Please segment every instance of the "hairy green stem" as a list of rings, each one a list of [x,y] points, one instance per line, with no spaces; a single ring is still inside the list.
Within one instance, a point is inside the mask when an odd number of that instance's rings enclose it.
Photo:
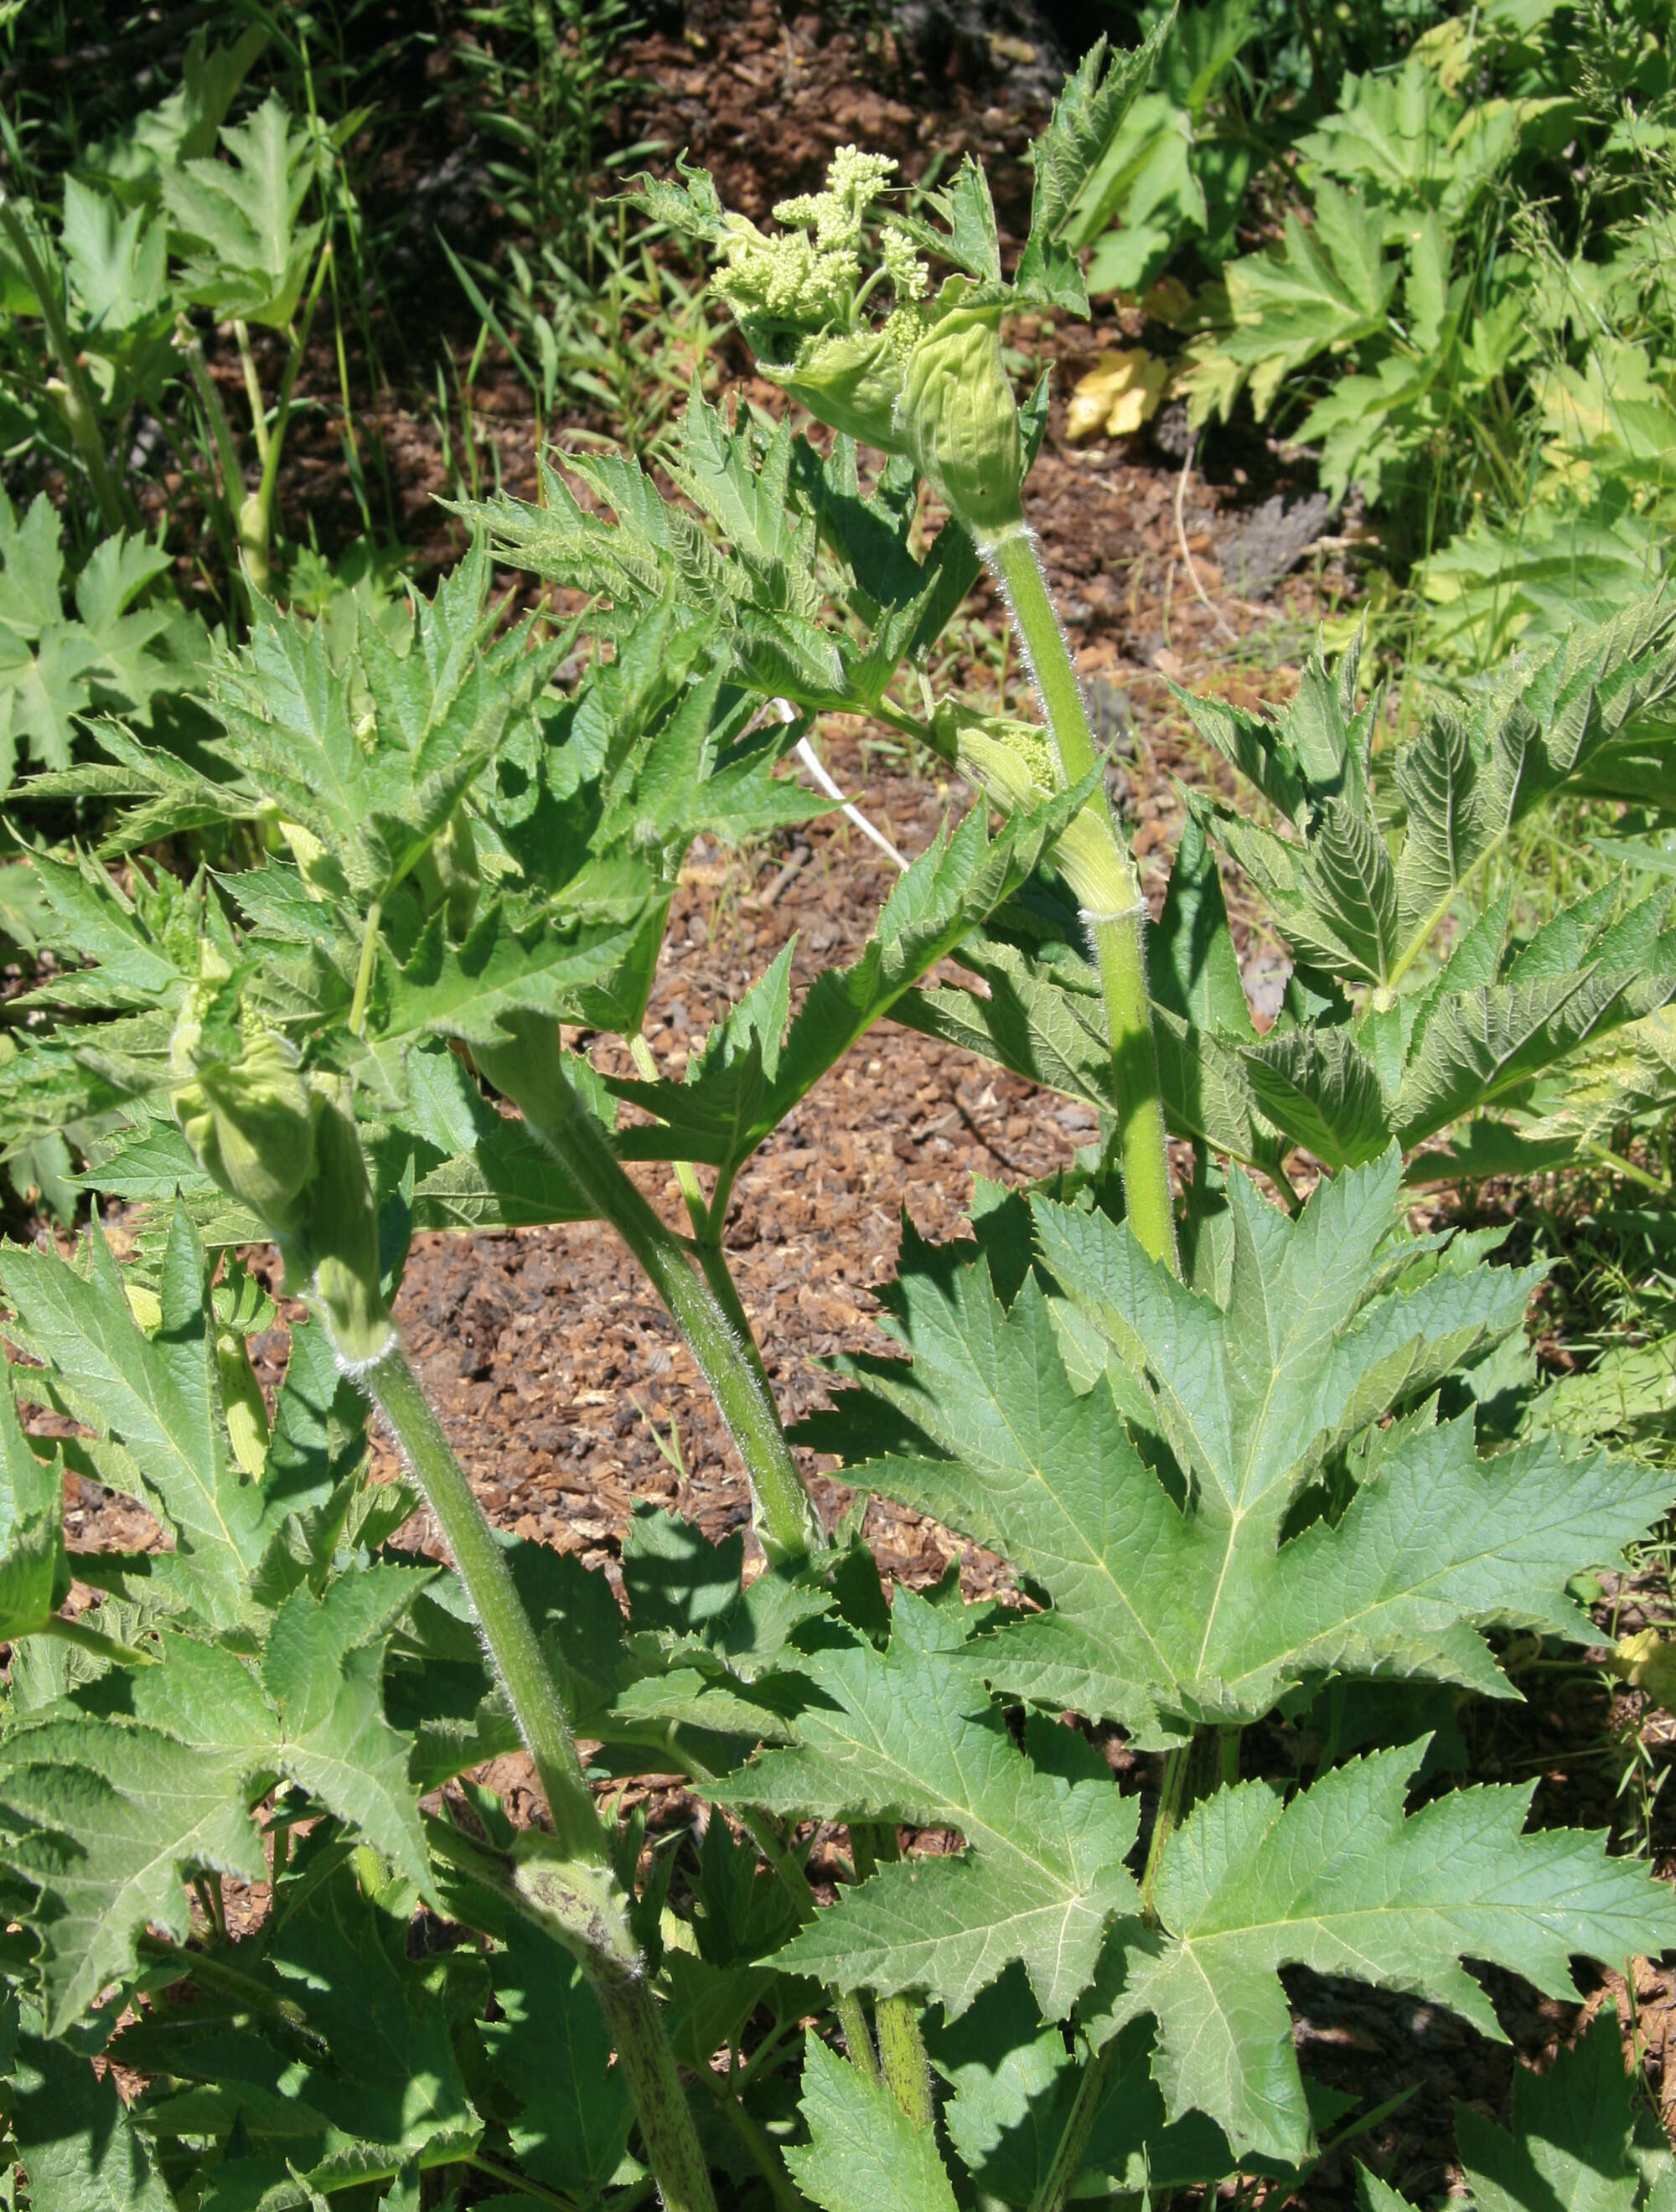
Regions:
[[[680,1193],[686,1205],[695,1239],[703,1240],[709,1224],[710,1212],[693,1162],[682,1160],[671,1164]],[[644,1032],[635,1030],[627,1039],[636,1070],[645,1082],[656,1084],[662,1076]]]
[[[706,1200],[694,1163],[677,1160],[671,1165],[692,1225],[694,1247],[705,1278],[724,1316],[757,1373],[762,1390],[771,1395],[771,1388],[755,1335],[727,1262],[721,1242],[732,1185],[719,1176],[713,1200]],[[628,1039],[637,1071],[647,1082],[659,1081],[660,1073],[644,1034],[636,1030]]]
[[[1612,1172],[1667,1198],[1671,1191],[1671,1183],[1604,1146],[1586,1143],[1581,1149],[1591,1157],[1599,1160]]]
[[[935,2115],[929,2066],[916,2008],[908,1996],[896,1996],[875,2001],[875,2021],[880,2069],[898,2107],[918,2128],[931,2129]]]
[[[1165,1850],[1181,1817],[1182,1802],[1193,1759],[1193,1745],[1190,1743],[1171,1749],[1165,1756],[1157,1809],[1143,1871],[1140,1887],[1143,1917],[1149,1925],[1157,1925],[1155,1891]]]
[[[258,464],[265,467],[270,445],[270,432],[247,323],[241,318],[234,319],[233,328],[241,368]]]
[[[355,1368],[355,1378],[383,1413],[440,1526],[546,1796],[553,1834],[554,1856],[528,1856],[518,1867],[514,1885],[520,1899],[570,1931],[604,2009],[666,2212],[716,2212],[707,2167],[653,1995],[616,1894],[608,1845],[568,1729],[557,1685],[513,1580],[507,1560],[393,1333],[383,1354]]]
[[[1145,933],[1147,913],[1133,865],[1102,791],[1088,802],[1111,846],[1112,882],[1122,888],[1122,897],[1105,902],[1106,911],[1087,914],[1105,1001],[1118,1124],[1118,1146],[1128,1216],[1136,1236],[1151,1255],[1180,1273],[1163,1102],[1147,981]],[[1039,693],[1066,783],[1073,786],[1096,768],[1098,757],[1079,684],[1029,531],[1019,522],[980,547],[1006,599]]]
[[[917,2126],[930,2127],[934,2118],[929,2063],[916,2006],[904,1996],[877,1998],[874,2008],[879,2069],[898,2106]],[[895,1863],[900,1855],[894,1824],[857,1822],[850,1824],[851,1849],[858,1877],[864,1881],[876,1872],[880,1863]]]
[[[146,1667],[155,1663],[155,1656],[112,1638],[76,1619],[59,1614],[52,1614],[43,1625],[41,1633],[117,1664]]]
[[[114,532],[134,526],[137,519],[110,469],[92,396],[76,347],[71,337],[53,281],[10,198],[0,189],[0,222],[39,304],[50,344],[60,367],[61,404],[73,441],[88,471],[106,528]]]
[[[382,1412],[434,1514],[478,1621],[494,1668],[504,1688],[546,1797],[555,1836],[566,1855],[596,1866],[608,1863],[607,1844],[567,1722],[558,1687],[514,1583],[507,1559],[393,1332],[383,1356],[358,1368],[354,1377]]]
[[[551,2204],[562,2212],[573,2212],[577,2199],[562,2194],[479,2153],[467,2153],[463,2158],[453,2153],[450,2161],[458,2163],[507,2185],[509,2189],[534,2202]],[[613,2212],[623,2200],[614,2200]]]
[[[594,1985],[607,2021],[610,2038],[635,2104],[648,2162],[657,2177],[664,2212],[717,2212],[707,2167],[651,1988],[642,1976],[619,1980],[596,1979]]]
[[[368,908],[347,1024],[351,1035],[359,1038],[364,1030],[369,992],[374,968],[381,921],[381,900],[373,899]]]
[[[281,1996],[260,1981],[224,1964],[217,1956],[147,1932],[137,1937],[137,1950],[143,1958],[179,1967],[181,1978],[224,1992],[249,2008],[275,2016],[323,2051],[326,2047],[324,2038],[310,2025],[305,2010],[293,2001]]]
[[[880,2063],[860,1991],[853,1990],[833,1992],[834,2006],[851,2063],[871,2083],[877,2084],[881,2079]]]
[[[490,1080],[518,1103],[532,1132],[553,1151],[595,1212],[610,1223],[630,1249],[675,1322],[707,1381],[744,1462],[752,1491],[757,1533],[772,1563],[794,1564],[824,1546],[824,1534],[785,1437],[774,1398],[749,1339],[722,1307],[710,1282],[693,1267],[688,1246],[668,1228],[622,1168],[604,1128],[582,1103],[569,1079],[556,1024],[537,1017],[509,1017],[515,1043],[474,1049],[474,1056]]]
[[[279,470],[297,375],[301,366],[331,253],[330,239],[322,248],[284,370],[271,429],[262,421],[258,396],[252,409],[259,423],[258,445],[263,462],[259,489],[241,503],[238,519],[240,540],[254,590],[265,593],[270,581],[269,556]]]

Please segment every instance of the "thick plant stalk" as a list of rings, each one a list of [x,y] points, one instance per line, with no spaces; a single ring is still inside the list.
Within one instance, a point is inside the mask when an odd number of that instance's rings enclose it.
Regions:
[[[818,1908],[805,1872],[780,1839],[773,1814],[746,1806],[738,1808],[741,1818],[793,1905],[800,1925],[812,1919]],[[828,1990],[852,2064],[871,2083],[881,2080],[879,2061],[860,1990],[832,1986]],[[704,1784],[716,1779],[713,1771],[677,1740],[678,1729],[668,1723],[659,1744],[668,1759],[696,1783]]]
[[[744,1462],[752,1491],[756,1530],[772,1562],[793,1563],[823,1547],[824,1534],[786,1442],[767,1380],[750,1344],[725,1311],[710,1283],[692,1266],[685,1243],[668,1228],[623,1170],[603,1130],[569,1082],[556,1024],[533,1017],[514,1017],[518,1042],[504,1047],[474,1048],[474,1056],[489,1079],[517,1102],[533,1133],[554,1152],[592,1207],[616,1230],[652,1282],[703,1373]]]
[[[692,1226],[692,1247],[724,1319],[748,1357],[764,1392],[771,1394],[767,1372],[720,1243],[731,1194],[731,1182],[720,1178],[712,1200],[707,1201],[693,1162],[677,1160],[671,1164]],[[636,1030],[627,1038],[637,1072],[649,1083],[656,1083],[661,1074],[644,1034]]]
[[[565,1856],[605,1865],[609,1859],[605,1840],[567,1723],[557,1685],[513,1583],[507,1561],[392,1329],[389,1346],[381,1357],[356,1369],[355,1379],[382,1413],[428,1502],[473,1607],[494,1667],[505,1689],[546,1797],[554,1832]]]
[[[1109,847],[1109,867],[1101,872],[1112,888],[1098,910],[1086,909],[1105,1000],[1117,1109],[1120,1158],[1129,1220],[1145,1249],[1180,1273],[1163,1104],[1147,981],[1145,945],[1146,910],[1132,862],[1102,792],[1087,804]],[[1029,528],[1021,520],[980,543],[980,550],[1002,587],[1038,690],[1066,783],[1073,786],[1096,767],[1097,757],[1082,693]]]
[[[915,2008],[909,1999],[901,1996],[879,1999],[874,2007],[880,2069],[898,2106],[914,2124],[922,2129],[931,2129],[935,2117],[928,2062]]]
[[[331,240],[323,246],[286,364],[271,429],[268,427],[259,408],[259,392],[252,401],[262,465],[259,488],[242,501],[236,515],[237,531],[253,591],[266,593],[270,580],[270,552],[279,469],[296,378],[306,351],[313,317],[331,258]]]
[[[916,2007],[908,1996],[894,1996],[878,1999],[874,2007],[878,2069],[900,2109],[918,2126],[930,2128],[935,2118],[929,2064]],[[858,1876],[865,1881],[875,1873],[880,1862],[894,1862],[900,1856],[896,1830],[893,1824],[854,1822],[850,1828],[851,1848]]]
[[[513,1581],[509,1565],[392,1328],[387,1346],[377,1358],[354,1364],[354,1377],[383,1413],[434,1514],[537,1770],[551,1819],[554,1851],[520,1869],[519,1888],[551,1916],[568,1924],[604,2011],[666,2212],[716,2212],[707,2164],[611,1870],[609,1848],[568,1729],[557,1685]]]
[[[871,2082],[877,2083],[881,2079],[880,2064],[859,1990],[835,1990],[833,1994],[835,2011],[844,2038],[847,2053],[852,2064]]]
[[[642,1975],[615,1982],[596,1979],[594,1985],[604,2012],[612,2043],[633,2099],[648,2159],[655,2174],[664,2212],[717,2212],[707,2166],[650,1987]]]

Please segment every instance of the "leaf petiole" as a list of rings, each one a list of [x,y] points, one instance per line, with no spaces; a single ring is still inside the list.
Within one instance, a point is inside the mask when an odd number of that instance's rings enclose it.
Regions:
[[[53,1613],[43,1626],[40,1632],[112,1662],[128,1666],[149,1667],[158,1662],[155,1655],[120,1641],[86,1625],[81,1619]]]
[[[1102,792],[1087,803],[1109,842],[1112,881],[1120,895],[1102,902],[1108,911],[1087,914],[1106,1009],[1118,1122],[1118,1143],[1127,1212],[1133,1231],[1145,1250],[1179,1275],[1180,1267],[1159,1070],[1152,1025],[1145,945],[1147,911],[1129,854]],[[1002,588],[1039,693],[1066,786],[1075,786],[1096,768],[1097,757],[1081,689],[1050,595],[1032,534],[1021,521],[980,545]]]

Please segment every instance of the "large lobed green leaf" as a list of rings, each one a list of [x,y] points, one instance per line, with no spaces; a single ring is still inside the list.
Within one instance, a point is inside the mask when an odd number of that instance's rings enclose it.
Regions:
[[[823,2212],[955,2212],[956,2201],[939,2156],[933,2131],[918,2126],[903,2113],[888,2088],[835,2057],[813,2037],[805,2046],[800,2106],[810,2135],[810,2142],[788,2152],[786,2161],[805,2195]]]
[[[32,1924],[49,2032],[58,2032],[133,1965],[137,1939],[149,1924],[185,1937],[190,1925],[183,1882],[198,1870],[263,1880],[266,1860],[252,1809],[282,1778],[366,1838],[421,1890],[429,1887],[407,1738],[385,1720],[382,1667],[391,1633],[437,1570],[384,1563],[336,1572],[338,1549],[405,1517],[413,1497],[402,1485],[376,1504],[361,1496],[365,1413],[311,1327],[299,1328],[258,1480],[242,1473],[231,1449],[222,1394],[227,1332],[186,1207],[177,1202],[154,1293],[116,1262],[96,1226],[82,1269],[42,1250],[0,1250],[0,1282],[16,1315],[7,1332],[44,1364],[11,1369],[20,1391],[74,1415],[91,1434],[71,1449],[103,1479],[154,1507],[174,1548],[128,1561],[78,1554],[76,1567],[106,1589],[138,1590],[143,1606],[114,1635],[131,1662],[116,1672],[98,1655],[55,1696],[21,1698],[0,1747],[0,1858],[37,1894]],[[58,1537],[59,1464],[36,1459],[8,1406],[0,1409],[0,1458],[13,1510],[3,1573],[14,1639],[43,1631],[69,1577]],[[147,1635],[141,1663],[131,1664],[135,1626]]]
[[[1375,756],[1372,707],[1354,713],[1357,658],[1347,654],[1335,678],[1318,658],[1307,665],[1295,701],[1276,719],[1181,695],[1200,733],[1291,823],[1293,840],[1242,820],[1224,805],[1200,801],[1205,820],[1232,857],[1252,873],[1303,957],[1345,975],[1382,986],[1399,983],[1446,916],[1457,893],[1515,826],[1639,720],[1658,710],[1676,687],[1676,619],[1660,599],[1648,599],[1603,624],[1586,625],[1513,657],[1464,711],[1435,708],[1397,749]],[[1401,830],[1393,857],[1381,808],[1395,812]]]
[[[1009,1306],[996,1293],[986,1261],[908,1243],[889,1304],[913,1364],[865,1358],[844,1363],[867,1387],[799,1432],[847,1460],[847,1478],[930,1514],[1000,1552],[1052,1596],[1052,1605],[975,1638],[950,1662],[1035,1704],[1119,1721],[1145,1743],[1175,1741],[1194,1723],[1254,1720],[1289,1689],[1333,1672],[1457,1680],[1488,1694],[1511,1695],[1476,1632],[1495,1620],[1587,1636],[1564,1584],[1586,1559],[1631,1541],[1662,1510],[1658,1475],[1564,1452],[1549,1438],[1481,1461],[1468,1419],[1436,1425],[1430,1410],[1385,1432],[1376,1425],[1517,1328],[1539,1271],[1490,1267],[1470,1243],[1439,1255],[1394,1233],[1399,1164],[1394,1155],[1322,1187],[1292,1224],[1235,1177],[1227,1290],[1214,1298],[1186,1287],[1144,1253],[1126,1224],[1040,1199],[1030,1210],[1043,1278],[1028,1273]],[[1299,1494],[1376,1437],[1375,1462],[1340,1510],[1292,1528]]]
[[[1664,2206],[1676,2191],[1676,2172],[1668,2144],[1635,2075],[1625,2069],[1622,2032],[1615,2005],[1608,2004],[1542,2076],[1522,2066],[1514,2071],[1510,2130],[1504,2130],[1474,2106],[1457,2101],[1453,2107],[1457,2147],[1471,2203],[1491,2212],[1629,2212],[1639,2205]],[[1363,2212],[1400,2212],[1408,2201],[1363,2167],[1357,2172],[1357,2195]]]
[[[168,1572],[181,1593],[214,1626],[231,1626],[246,1613],[246,1585],[267,1537],[261,1492],[233,1462],[222,1413],[214,1319],[206,1297],[203,1254],[185,1207],[176,1206],[161,1284],[162,1326],[155,1336],[143,1329],[131,1308],[121,1272],[98,1229],[88,1242],[86,1275],[51,1254],[14,1247],[0,1248],[0,1285],[18,1317],[7,1332],[46,1364],[52,1400],[87,1425],[105,1446],[102,1465],[118,1486],[154,1505],[174,1532],[178,1544]]]
[[[1448,2005],[1497,2040],[1502,2033],[1486,1995],[1459,1963],[1463,1955],[1509,1967],[1556,1998],[1572,1996],[1571,1954],[1616,1960],[1676,1941],[1676,1903],[1633,1861],[1608,1859],[1600,1838],[1564,1829],[1523,1832],[1534,1786],[1461,1789],[1404,1817],[1405,1792],[1420,1747],[1381,1752],[1338,1769],[1284,1806],[1265,1783],[1223,1790],[1196,1810],[1169,1840],[1156,1892],[1161,1930],[1109,1957],[1104,2007],[1088,2014],[1096,2036],[1144,2012],[1159,2024],[1153,2069],[1172,2117],[1194,2106],[1218,2120],[1235,2148],[1290,2157],[1308,2146],[1312,2130],[1294,2051],[1290,2013],[1276,1971],[1288,1962],[1372,1980]]]

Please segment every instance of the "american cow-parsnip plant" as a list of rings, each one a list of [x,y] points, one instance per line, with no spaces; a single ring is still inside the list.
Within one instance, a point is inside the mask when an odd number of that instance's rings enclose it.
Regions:
[[[832,451],[695,394],[671,465],[677,501],[625,460],[577,463],[593,506],[550,471],[540,509],[495,502],[468,556],[398,635],[258,611],[247,643],[217,647],[205,699],[220,733],[186,759],[109,721],[100,762],[35,786],[105,810],[97,849],[31,854],[54,962],[21,997],[0,1088],[9,1143],[70,1131],[94,1200],[144,1208],[120,1261],[95,1210],[78,1249],[0,1251],[9,1390],[0,1395],[0,1627],[15,1653],[0,1753],[5,2113],[33,2211],[253,2212],[502,2201],[509,2207],[1029,2208],[1309,2170],[1347,2114],[1299,2071],[1281,1969],[1300,1963],[1411,1990],[1499,2033],[1473,1960],[1566,1994],[1574,1954],[1612,1962],[1676,1942],[1669,1893],[1591,1835],[1527,1826],[1529,1789],[1440,1789],[1422,1739],[1440,1692],[1512,1698],[1493,1632],[1588,1638],[1566,1582],[1646,1534],[1667,1502],[1659,1473],[1544,1436],[1491,1452],[1472,1378],[1519,1331],[1538,1272],[1492,1264],[1495,1238],[1408,1231],[1395,1141],[1363,1144],[1291,1214],[1211,1151],[1282,1177],[1289,1129],[1217,1028],[1240,983],[1202,832],[1185,848],[1153,946],[1018,495],[1041,405],[1017,410],[996,341],[1010,300],[1078,296],[1060,226],[1145,69],[1092,56],[1036,149],[1036,216],[1015,289],[1004,286],[982,175],[963,167],[924,227],[883,216],[886,171],[851,152],[772,240],[728,219],[694,172],[679,188],[765,366],[836,421]],[[644,1506],[622,1540],[620,1590],[570,1556],[493,1531],[406,1358],[392,1312],[411,1232],[604,1219],[647,1273],[714,1395],[750,1483],[758,1559]],[[907,1232],[887,1310],[902,1356],[850,1360],[831,1408],[788,1439],[728,1265],[724,1231],[741,1166],[855,1042],[885,1017],[956,1024],[930,971],[951,954],[993,980],[981,1049],[1064,1054],[1044,1074],[1099,1098],[1107,1141],[1052,1188],[979,1192],[974,1238],[932,1248]],[[668,1082],[641,1035],[676,881],[692,839],[761,833],[826,805],[776,771],[813,715],[842,709],[896,720],[944,746],[981,795],[902,876],[858,959],[821,974],[793,1012],[788,948]],[[968,1606],[954,1580],[889,1603],[855,1511],[823,1526],[796,1454],[805,1445],[1003,1558],[1018,1597]],[[1008,591],[1044,697],[1041,727],[893,698],[988,559]],[[1249,1725],[1378,1681],[1405,1722],[1302,1784],[1265,1772]],[[168,1540],[131,1555],[66,1547],[66,1470],[143,1501]],[[488,596],[492,550],[588,596],[575,627],[500,626]],[[1345,707],[1332,775],[1295,727],[1239,740],[1297,760],[1313,808],[1365,804],[1363,736]],[[266,1241],[305,1309],[271,1408],[247,1350],[276,1310],[238,1249]],[[594,1785],[647,1773],[683,1777],[704,1817],[652,1843]],[[520,1829],[480,1771],[521,1747],[533,1765],[540,1817]],[[835,1822],[848,1843],[837,1902],[817,1905],[805,1864],[812,1833]],[[1178,1206],[1163,1146],[1166,1115],[1199,1139],[1202,1170]],[[639,1073],[604,1080],[572,1042],[579,1030],[624,1038]],[[685,1218],[672,1226],[624,1163],[674,1162]],[[155,855],[210,828],[234,865],[173,874]],[[441,1534],[446,1565],[392,1544],[421,1498]],[[1531,757],[1568,727],[1561,692],[1531,708]],[[374,1413],[402,1453],[399,1480],[370,1478]],[[928,550],[915,532],[922,479],[949,514]],[[1146,1784],[1121,1787],[1102,1747],[1120,1733]],[[1366,984],[1342,933],[1319,955]]]

